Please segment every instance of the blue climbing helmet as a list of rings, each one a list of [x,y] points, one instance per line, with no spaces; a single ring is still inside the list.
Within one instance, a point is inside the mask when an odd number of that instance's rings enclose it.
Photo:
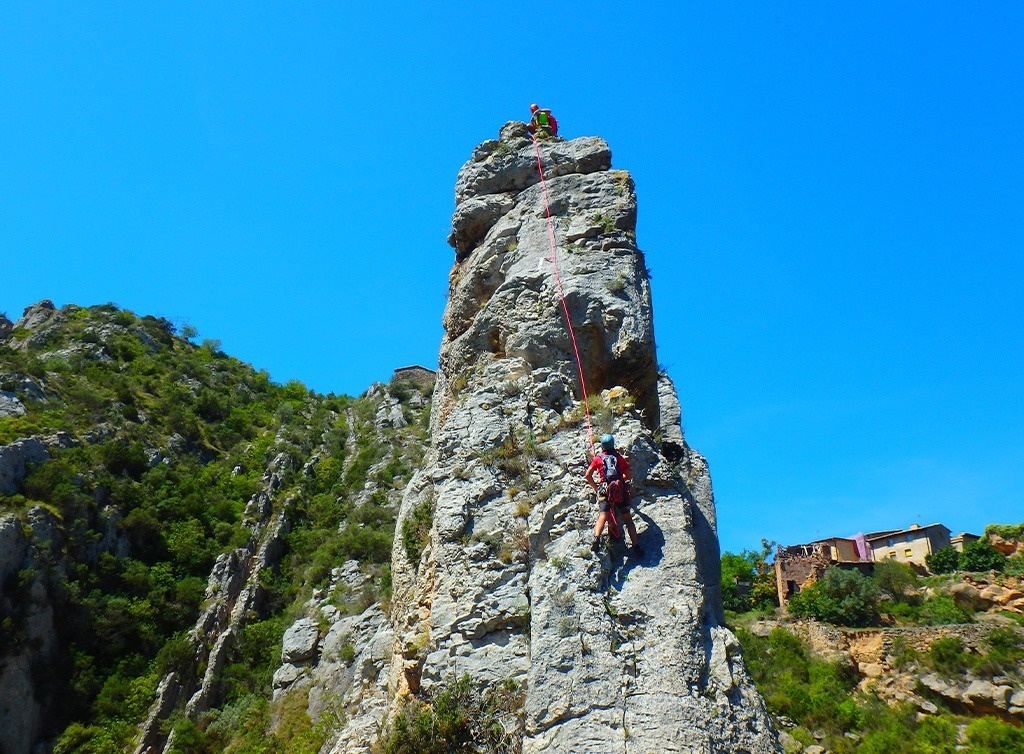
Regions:
[[[600,438],[599,442],[603,450],[608,451],[613,451],[615,447],[614,437],[610,434],[603,434]]]

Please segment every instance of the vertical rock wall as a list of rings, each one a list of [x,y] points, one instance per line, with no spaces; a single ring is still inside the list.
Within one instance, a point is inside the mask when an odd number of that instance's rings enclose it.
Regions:
[[[601,138],[546,139],[539,142],[565,299],[576,334],[596,432],[612,431],[634,469],[637,523],[645,553],[639,558],[617,543],[595,555],[589,547],[596,507],[582,478],[588,460],[587,431],[577,370],[550,260],[545,203],[532,141],[521,123],[508,123],[497,140],[482,143],[459,173],[451,243],[456,249],[432,419],[433,448],[405,492],[393,554],[395,655],[391,667],[391,695],[427,694],[463,674],[486,686],[513,679],[525,693],[519,728],[523,752],[781,752],[767,713],[742,663],[734,636],[721,625],[717,534],[711,485],[706,463],[683,439],[675,390],[657,368],[649,281],[643,255],[635,246],[636,198],[629,173],[611,169],[611,151]]]

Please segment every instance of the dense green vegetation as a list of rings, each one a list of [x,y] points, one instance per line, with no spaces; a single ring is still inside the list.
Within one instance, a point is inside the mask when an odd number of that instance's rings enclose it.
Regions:
[[[1019,573],[1023,571],[1024,559],[1019,556],[1010,559],[994,548],[986,536],[964,546],[963,551],[959,552],[951,547],[943,548],[926,556],[926,563],[930,572],[938,574],[950,573],[957,570],[970,572],[1003,571],[1009,565],[1009,571]],[[1015,529],[1015,527],[1001,527],[1005,529]]]
[[[177,335],[171,323],[106,306],[63,308],[42,328],[15,331],[0,347],[0,388],[18,394],[28,413],[0,419],[0,445],[22,437],[67,434],[50,448],[50,459],[30,470],[15,494],[0,498],[0,513],[24,513],[38,506],[52,513],[57,535],[42,544],[33,572],[22,572],[3,586],[6,600],[0,603],[0,653],[19,647],[33,582],[44,582],[54,607],[59,652],[49,668],[39,668],[43,695],[59,700],[49,717],[48,734],[57,738],[56,752],[117,752],[127,748],[164,672],[189,666],[193,655],[184,637],[198,616],[211,568],[218,555],[245,544],[252,535],[244,511],[271,468],[276,472],[273,506],[289,505],[290,528],[279,568],[265,584],[265,614],[253,617],[239,640],[235,660],[223,671],[224,704],[197,724],[177,721],[181,751],[316,751],[317,734],[303,713],[286,711],[277,735],[268,737],[270,676],[279,662],[281,634],[314,588],[326,585],[332,569],[353,558],[370,577],[363,595],[346,595],[345,610],[358,610],[390,593],[389,564],[397,497],[421,455],[429,403],[402,407],[410,426],[400,430],[379,430],[373,420],[384,393],[360,398],[315,395],[297,382],[282,385],[221,351],[215,340],[198,344]],[[417,391],[413,385],[393,385],[406,399]]]
[[[988,716],[972,719],[964,718],[947,711],[933,716],[920,716],[915,708],[907,704],[890,705],[873,694],[856,692],[858,677],[852,666],[818,659],[801,639],[783,628],[775,628],[766,636],[759,636],[738,626],[736,632],[743,646],[747,665],[771,712],[789,719],[795,725],[788,733],[803,745],[820,744],[835,754],[952,754],[957,751],[973,754],[1002,754],[1024,750],[1024,729]],[[957,638],[934,642],[928,657],[922,659],[925,667],[947,673],[962,672],[971,662],[980,663],[981,659],[969,660]],[[1009,657],[1016,656],[1019,660],[1024,638],[1011,630],[990,637],[991,648],[986,663],[998,654],[999,662],[1010,663]],[[965,726],[966,748],[957,748],[957,726]]]

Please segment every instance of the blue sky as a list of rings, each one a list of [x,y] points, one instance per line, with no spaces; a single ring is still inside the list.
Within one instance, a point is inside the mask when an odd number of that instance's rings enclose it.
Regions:
[[[14,317],[37,299],[86,305],[108,302],[187,324],[280,381],[297,379],[322,392],[358,394],[402,364],[435,365],[452,250],[446,245],[455,175],[474,147],[536,101],[554,110],[565,136],[600,135],[612,146],[615,167],[632,171],[640,201],[638,237],[652,271],[659,358],[679,387],[687,437],[710,461],[718,502],[723,550],[756,546],[762,536],[785,543],[941,520],[956,531],[1024,520],[1024,146],[1023,5],[928,2],[835,4],[547,3],[488,7],[478,3],[37,3],[5,6],[0,36],[0,310]]]

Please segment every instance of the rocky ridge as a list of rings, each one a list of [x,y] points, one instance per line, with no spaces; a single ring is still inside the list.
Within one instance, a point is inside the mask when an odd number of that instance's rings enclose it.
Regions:
[[[387,707],[390,719],[465,677],[481,687],[520,689],[519,708],[502,720],[512,751],[581,753],[619,751],[780,752],[769,716],[744,667],[737,641],[721,622],[716,515],[707,464],[682,437],[679,405],[670,379],[657,368],[649,281],[643,256],[635,244],[636,198],[629,173],[611,169],[611,152],[601,138],[543,139],[538,146],[547,181],[540,186],[534,145],[521,123],[508,123],[498,139],[482,143],[458,174],[451,244],[456,250],[431,423],[432,448],[405,490],[392,557],[394,591],[388,625],[366,632],[377,648],[392,630],[394,641],[383,687],[380,662],[370,663],[360,683],[374,690],[345,709],[366,731]],[[596,508],[582,479],[587,460],[587,426],[572,345],[564,321],[549,256],[546,193],[564,286],[564,301],[574,326],[596,432],[613,431],[633,467],[642,557],[615,543],[595,556],[588,546]],[[367,752],[371,741],[344,728],[324,752]]]
[[[295,383],[279,385],[205,341],[201,346],[177,335],[169,321],[135,315],[110,304],[86,308],[43,301],[28,308],[17,322],[0,318],[0,387],[17,409],[0,417],[0,750],[10,754],[94,747],[144,752],[224,749],[245,737],[274,738],[273,725],[295,719],[286,693],[307,687],[311,665],[329,653],[339,639],[342,669],[352,667],[348,652],[366,624],[386,623],[376,597],[385,590],[395,511],[413,464],[418,461],[430,406],[432,371],[413,366],[359,398],[320,396]],[[289,632],[285,642],[286,667],[274,679],[276,705],[268,709],[261,694],[271,692],[271,656],[284,628],[280,613],[309,594],[343,633],[320,638],[321,616],[312,630]],[[329,711],[336,692],[309,701],[313,714]],[[253,721],[256,731],[230,729],[231,714]],[[327,552],[340,563],[331,573]]]

